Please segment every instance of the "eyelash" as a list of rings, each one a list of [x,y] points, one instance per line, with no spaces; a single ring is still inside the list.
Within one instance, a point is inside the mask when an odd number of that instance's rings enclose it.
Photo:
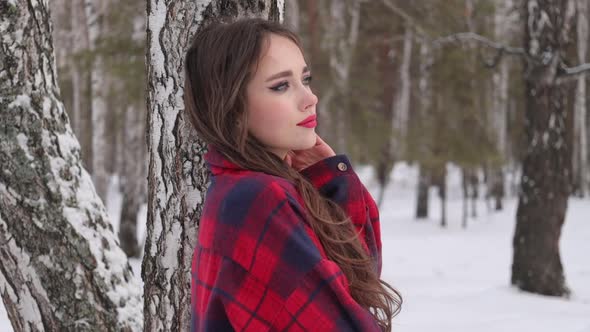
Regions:
[[[284,87],[288,88],[289,86],[289,85],[288,81],[284,81],[270,88],[272,90],[276,92],[283,92],[287,89],[281,89]],[[303,79],[305,85],[309,85],[312,80],[312,76],[311,75],[306,77]]]

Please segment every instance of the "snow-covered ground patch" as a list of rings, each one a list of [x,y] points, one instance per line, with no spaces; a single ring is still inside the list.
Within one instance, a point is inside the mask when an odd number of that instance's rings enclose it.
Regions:
[[[469,220],[467,229],[461,228],[462,208],[460,178],[457,168],[449,166],[448,191],[448,228],[442,229],[439,225],[441,208],[435,189],[430,192],[430,219],[418,221],[414,220],[417,169],[402,163],[392,171],[392,182],[385,194],[384,203],[380,211],[382,226],[383,258],[383,278],[402,293],[405,300],[401,314],[394,319],[394,331],[399,332],[521,332],[525,331],[546,332],[590,332],[590,204],[590,200],[570,199],[568,212],[561,239],[561,255],[568,284],[572,291],[571,299],[555,298],[524,293],[510,286],[510,267],[512,260],[512,238],[515,224],[516,198],[507,199],[504,212],[488,211],[484,201],[477,202],[478,218]],[[107,206],[111,219],[117,226],[121,205],[121,197],[114,178]],[[357,172],[372,194],[377,198],[377,183],[371,179],[372,171],[369,167],[358,167]],[[4,307],[0,305],[0,331],[12,331]],[[145,236],[146,205],[140,212],[139,235]],[[131,263],[137,278],[140,278],[141,261],[134,258]]]
[[[467,229],[461,228],[462,212],[462,195],[458,170],[449,166],[447,218],[448,226],[445,230],[440,227],[440,203],[434,189],[430,193],[430,219],[415,221],[414,216],[416,200],[415,186],[417,173],[416,169],[403,164],[392,171],[392,182],[385,194],[385,200],[380,210],[383,248],[383,271],[382,278],[402,293],[404,301],[401,314],[394,319],[394,332],[419,332],[442,331],[465,332],[536,331],[590,332],[590,240],[590,200],[570,199],[568,211],[561,239],[561,255],[567,282],[572,291],[571,299],[542,296],[521,292],[510,285],[510,272],[512,260],[512,238],[514,231],[517,199],[507,199],[504,211],[499,212],[489,211],[484,201],[479,201],[477,205],[478,218],[469,220]],[[359,168],[358,173],[375,198],[378,192],[377,184],[370,179],[371,169]]]

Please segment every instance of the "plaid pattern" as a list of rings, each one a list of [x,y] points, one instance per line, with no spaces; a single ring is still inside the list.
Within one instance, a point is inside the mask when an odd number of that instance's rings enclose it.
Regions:
[[[373,317],[350,297],[347,279],[335,262],[327,260],[322,244],[306,222],[310,217],[294,185],[286,179],[239,168],[211,146],[205,158],[212,176],[200,222],[199,236],[192,263],[192,331],[256,331],[380,331]],[[322,194],[341,205],[349,215],[364,241],[363,245],[375,260],[376,269],[381,270],[381,248],[378,211],[374,201],[353,170],[346,155],[339,155],[322,160],[300,172],[315,185]]]

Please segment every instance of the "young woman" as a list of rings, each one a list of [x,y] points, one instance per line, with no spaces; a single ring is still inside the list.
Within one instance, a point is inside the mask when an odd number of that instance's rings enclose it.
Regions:
[[[192,331],[391,331],[391,318],[399,311],[401,300],[399,294],[380,278],[381,266],[380,229],[376,204],[353,170],[347,156],[337,154],[315,133],[317,97],[310,90],[311,72],[306,63],[297,36],[279,24],[257,19],[247,19],[231,23],[211,24],[198,33],[186,55],[185,104],[188,118],[208,147],[205,159],[211,174],[211,183],[205,199],[192,266]]]

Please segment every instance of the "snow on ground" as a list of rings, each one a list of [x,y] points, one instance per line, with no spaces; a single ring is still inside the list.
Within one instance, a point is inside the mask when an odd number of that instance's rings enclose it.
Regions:
[[[512,259],[512,239],[517,201],[513,198],[507,200],[505,210],[498,213],[488,210],[484,201],[479,201],[477,205],[478,218],[470,218],[467,230],[461,227],[462,205],[459,174],[456,168],[450,167],[448,195],[448,226],[445,230],[439,226],[440,204],[433,189],[430,194],[430,218],[422,221],[414,221],[416,169],[400,163],[392,173],[392,181],[380,211],[382,226],[383,258],[383,278],[403,294],[404,300],[402,311],[394,320],[394,332],[473,332],[520,332],[524,331],[547,332],[590,332],[590,260],[587,256],[590,251],[590,200],[570,199],[568,212],[561,239],[561,255],[568,284],[572,291],[570,299],[555,298],[524,293],[510,286],[510,267]],[[114,224],[118,225],[118,217],[121,207],[121,195],[116,190],[117,181],[114,177],[107,206]],[[372,194],[377,198],[377,187],[370,168],[358,167],[357,172]],[[0,304],[0,331],[12,331],[4,307]],[[145,234],[146,207],[142,206],[138,234]],[[137,277],[140,278],[140,260],[130,260]]]
[[[402,293],[404,300],[401,314],[394,319],[394,331],[405,332],[450,331],[456,332],[469,331],[537,331],[590,332],[590,260],[587,256],[590,251],[590,200],[571,199],[561,239],[561,254],[567,281],[572,291],[570,300],[523,293],[510,286],[510,271],[512,259],[512,239],[515,223],[516,199],[507,200],[505,210],[499,213],[488,211],[485,202],[479,201],[477,207],[479,218],[469,220],[468,229],[461,228],[462,205],[459,175],[456,169],[450,168],[449,183],[448,226],[445,230],[439,226],[440,216],[440,203],[434,190],[430,193],[430,218],[423,221],[414,221],[416,170],[400,164],[392,173],[392,183],[385,195],[384,205],[380,209],[383,249],[383,271],[382,278]],[[360,168],[359,174],[373,195],[377,198],[377,186],[370,179],[370,169]]]

